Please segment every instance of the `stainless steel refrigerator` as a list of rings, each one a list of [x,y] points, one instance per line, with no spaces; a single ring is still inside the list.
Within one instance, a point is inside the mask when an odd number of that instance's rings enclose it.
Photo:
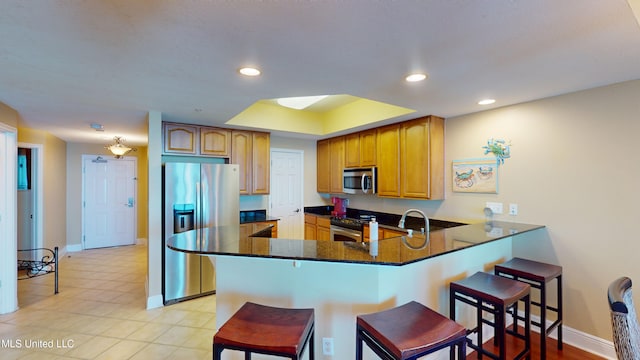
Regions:
[[[215,292],[215,269],[212,261],[209,257],[175,251],[166,247],[167,240],[175,234],[194,230],[194,241],[203,241],[202,237],[211,232],[202,231],[203,229],[222,226],[239,228],[239,165],[223,164],[166,162],[164,166],[164,196],[163,201],[164,211],[163,220],[164,224],[163,235],[163,297],[166,304],[210,294]]]

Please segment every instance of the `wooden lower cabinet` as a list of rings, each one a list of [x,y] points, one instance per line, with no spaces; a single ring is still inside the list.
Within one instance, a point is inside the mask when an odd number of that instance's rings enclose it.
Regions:
[[[327,217],[318,217],[317,220],[316,235],[317,233],[317,240],[324,241],[329,241],[331,240],[330,231],[330,219]]]
[[[316,227],[316,215],[306,214],[304,216],[305,221],[304,228],[304,239],[307,240],[316,240],[317,238]]]
[[[277,238],[277,228],[278,226],[277,221],[266,221],[264,222],[260,222],[241,224],[239,226],[239,248],[241,252],[255,254],[268,255],[270,252],[269,238],[257,237],[252,237],[250,236],[264,229],[269,226],[271,226],[271,238]]]
[[[305,214],[305,229],[304,240],[319,240],[326,241],[331,240],[330,233],[330,219],[327,217],[319,216],[311,214]]]

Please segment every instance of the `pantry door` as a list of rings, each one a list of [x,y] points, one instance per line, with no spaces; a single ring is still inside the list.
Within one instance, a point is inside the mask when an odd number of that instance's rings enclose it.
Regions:
[[[83,155],[83,248],[87,249],[108,247],[134,244],[136,239],[136,160],[135,156],[116,159],[93,155]]]
[[[304,239],[303,189],[303,161],[304,153],[298,150],[278,149],[271,149],[271,173],[270,216],[279,218],[278,227],[278,237],[282,238],[297,239]]]

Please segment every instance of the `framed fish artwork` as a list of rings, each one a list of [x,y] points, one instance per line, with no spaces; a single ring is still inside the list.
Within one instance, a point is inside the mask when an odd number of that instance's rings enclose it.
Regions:
[[[498,193],[498,164],[495,158],[482,158],[480,159],[465,159],[452,161],[452,192],[458,192],[481,193]]]

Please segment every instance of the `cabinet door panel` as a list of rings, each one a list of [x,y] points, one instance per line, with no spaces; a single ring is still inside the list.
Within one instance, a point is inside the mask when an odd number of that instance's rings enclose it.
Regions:
[[[376,129],[364,131],[359,134],[360,148],[360,166],[376,166]]]
[[[345,160],[345,144],[344,137],[339,137],[330,139],[330,170],[331,168],[330,191],[332,193],[343,193],[342,182],[342,178]]]
[[[401,146],[400,159],[401,169],[400,178],[402,179],[401,192],[401,197],[422,198],[428,198],[429,194],[429,171],[430,167],[429,160],[429,133],[428,122],[424,120],[404,122],[401,126],[400,142]]]
[[[400,142],[399,129],[399,125],[392,125],[379,128],[377,132],[377,148],[378,186],[378,196],[400,197],[399,167],[399,148]]]
[[[252,186],[251,184],[252,194],[269,194],[270,190],[270,136],[268,133],[254,132],[252,135]]]
[[[191,154],[196,155],[196,144],[198,127],[184,124],[172,124],[166,123],[164,126],[164,153]]]
[[[200,154],[203,155],[223,157],[229,157],[231,150],[231,131],[229,130],[216,128],[200,127]]]
[[[251,178],[252,174],[251,170],[252,164],[251,165],[252,153],[252,139],[251,132],[241,131],[232,131],[232,143],[231,164],[239,164],[240,190],[240,194],[249,194],[251,190]]]
[[[327,139],[325,140],[321,140],[317,142],[317,192],[324,193],[329,193],[330,191],[331,172],[330,161],[330,153],[329,140]]]
[[[345,136],[345,167],[360,167],[360,137],[359,133],[353,133]]]

